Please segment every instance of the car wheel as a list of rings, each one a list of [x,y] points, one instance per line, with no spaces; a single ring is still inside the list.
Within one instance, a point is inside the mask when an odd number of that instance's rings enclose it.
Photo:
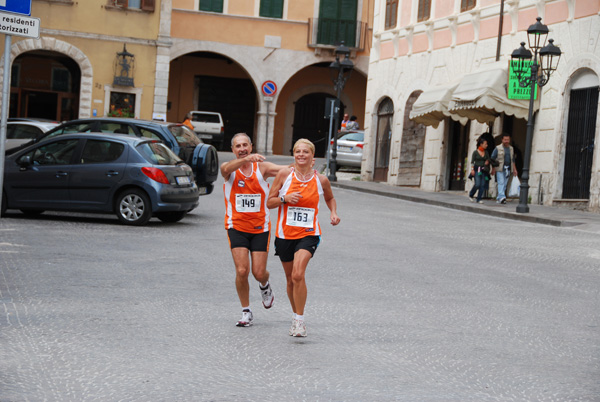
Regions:
[[[152,215],[151,204],[147,195],[141,190],[132,188],[124,191],[119,194],[116,200],[116,215],[121,222],[127,225],[141,226],[146,224],[150,219]]]
[[[33,217],[41,215],[44,211],[45,210],[33,209],[21,209],[21,212],[26,215],[29,216]]]
[[[4,216],[7,209],[7,198],[5,193],[3,190],[2,196],[0,208],[0,216]]]
[[[183,219],[187,212],[185,211],[170,211],[172,212],[167,212],[157,213],[156,216],[163,222],[171,223],[176,222],[177,222]]]

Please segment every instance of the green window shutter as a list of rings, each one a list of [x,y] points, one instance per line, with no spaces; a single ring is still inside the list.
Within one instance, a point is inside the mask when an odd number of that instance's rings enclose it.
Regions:
[[[222,13],[223,11],[223,0],[200,0],[200,5],[199,7],[200,11],[206,11]]]
[[[260,5],[259,15],[262,17],[277,18],[283,18],[283,0],[261,0]]]
[[[320,4],[317,41],[320,44],[338,45],[342,40],[349,47],[355,47],[357,23],[357,0],[321,0]]]

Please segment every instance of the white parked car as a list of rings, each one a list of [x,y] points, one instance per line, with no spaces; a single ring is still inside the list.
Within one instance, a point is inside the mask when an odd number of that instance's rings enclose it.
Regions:
[[[60,124],[60,122],[40,119],[18,118],[9,118],[7,122],[7,129],[5,146],[5,150],[16,148],[31,141],[31,140],[40,138],[43,134]]]
[[[337,146],[336,167],[338,169],[343,166],[349,167],[360,168],[362,163],[364,140],[364,131],[350,131],[346,132],[342,132],[338,134]],[[333,140],[331,140],[330,152],[330,158],[333,145]]]
[[[199,138],[214,145],[219,150],[224,140],[224,126],[221,114],[217,112],[199,111],[191,111],[192,116],[192,120],[191,122],[194,128],[194,131]]]

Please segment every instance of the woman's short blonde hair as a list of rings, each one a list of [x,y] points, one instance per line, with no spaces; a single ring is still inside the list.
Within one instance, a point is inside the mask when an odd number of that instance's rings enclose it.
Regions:
[[[315,147],[313,143],[309,140],[304,138],[300,138],[302,139],[297,140],[293,147],[293,151],[295,154],[295,151],[298,145],[301,144],[306,144],[309,148],[314,156],[315,152]]]

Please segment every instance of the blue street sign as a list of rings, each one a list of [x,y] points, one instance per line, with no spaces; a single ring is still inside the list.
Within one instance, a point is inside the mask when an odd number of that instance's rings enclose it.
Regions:
[[[272,81],[268,80],[263,83],[261,88],[263,95],[268,96],[274,96],[277,91],[277,87],[276,84]]]
[[[31,14],[31,6],[32,0],[0,0],[0,12],[8,12],[30,16]]]

